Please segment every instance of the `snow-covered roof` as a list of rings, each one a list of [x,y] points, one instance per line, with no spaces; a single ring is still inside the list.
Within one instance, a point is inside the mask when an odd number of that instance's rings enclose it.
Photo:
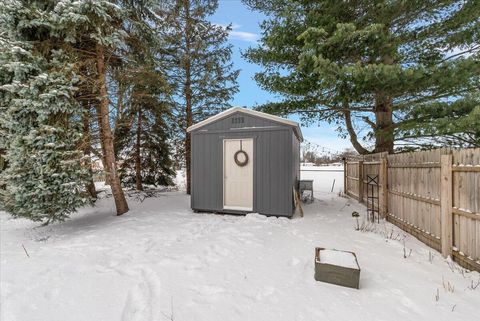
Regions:
[[[303,141],[303,138],[299,124],[297,122],[283,118],[273,115],[257,111],[241,107],[233,107],[229,109],[219,113],[202,121],[187,128],[187,133],[197,129],[221,119],[227,117],[232,114],[236,112],[240,112],[254,116],[262,118],[276,122],[291,126],[294,128],[296,134],[300,141]]]

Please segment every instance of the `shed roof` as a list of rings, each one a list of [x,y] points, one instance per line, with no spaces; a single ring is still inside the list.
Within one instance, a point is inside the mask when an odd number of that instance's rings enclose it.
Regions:
[[[280,123],[286,125],[292,126],[296,134],[300,141],[303,141],[303,138],[299,124],[297,122],[276,116],[269,114],[245,108],[239,107],[233,107],[229,109],[219,113],[202,121],[187,128],[187,133],[197,129],[221,119],[225,118],[234,113],[239,112],[247,114],[269,120]]]

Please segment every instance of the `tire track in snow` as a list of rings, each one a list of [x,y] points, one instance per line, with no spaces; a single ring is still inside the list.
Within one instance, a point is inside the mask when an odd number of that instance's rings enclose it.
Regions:
[[[127,297],[122,314],[122,321],[152,321],[161,319],[159,308],[160,288],[160,282],[154,271],[150,270],[151,269],[140,268],[139,281],[130,291]]]

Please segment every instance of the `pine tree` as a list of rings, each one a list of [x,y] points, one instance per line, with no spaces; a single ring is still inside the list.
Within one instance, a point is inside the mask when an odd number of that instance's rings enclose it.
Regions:
[[[168,186],[173,184],[172,178],[174,174],[169,143],[171,139],[169,132],[168,120],[171,116],[170,111],[171,104],[167,101],[168,96],[167,85],[162,73],[156,70],[153,59],[149,60],[146,55],[140,54],[132,62],[135,66],[129,66],[117,72],[127,76],[117,76],[125,90],[121,110],[115,132],[116,153],[121,161],[120,170],[120,177],[125,186],[134,186],[138,190],[143,190],[143,184]]]
[[[480,93],[475,93],[462,99],[459,99],[453,102],[434,102],[430,104],[426,104],[423,108],[410,110],[406,119],[410,119],[410,121],[405,121],[402,126],[402,139],[412,145],[418,145],[422,147],[448,146],[459,147],[480,147]],[[419,136],[426,139],[418,141]]]
[[[79,65],[78,67],[82,72],[81,90],[92,98],[88,101],[95,106],[97,119],[102,160],[107,173],[107,181],[111,187],[118,215],[122,215],[129,210],[121,185],[117,167],[118,166],[114,151],[114,140],[111,123],[109,91],[107,85],[107,75],[110,65],[120,62],[119,52],[125,42],[125,33],[121,28],[124,18],[128,18],[125,9],[111,1],[82,1],[64,0],[56,4],[52,13],[52,17],[61,27],[56,29],[57,35],[67,43],[72,51],[76,53],[76,57]]]
[[[402,140],[405,135],[405,126],[410,129],[414,121],[420,126],[429,126],[427,118],[414,119],[411,115],[436,104],[460,104],[462,98],[478,88],[480,70],[478,40],[480,36],[480,3],[476,1],[349,1],[243,0],[252,8],[264,12],[269,18],[262,24],[263,34],[259,47],[248,50],[246,57],[251,61],[264,66],[265,70],[257,74],[255,78],[264,89],[284,96],[284,102],[263,105],[265,110],[279,114],[299,113],[305,120],[318,119],[337,123],[342,134],[349,137],[358,153],[372,152],[359,141],[359,128],[368,128],[363,134],[367,140],[375,142],[374,152],[393,151],[395,141]],[[422,137],[422,131],[416,131],[417,137]]]
[[[232,46],[226,44],[228,36],[228,29],[214,24],[207,20],[217,9],[219,3],[215,0],[175,0],[172,6],[166,8],[165,18],[167,23],[161,32],[162,37],[165,42],[165,54],[162,56],[165,68],[168,72],[168,79],[174,91],[175,115],[177,122],[177,138],[182,144],[177,146],[177,151],[183,155],[186,169],[187,183],[187,193],[190,194],[190,135],[186,133],[187,128],[197,122],[230,106],[229,102],[238,89],[236,80],[240,71],[234,70],[231,60]]]
[[[0,6],[0,28],[3,32],[0,37],[0,125],[2,139],[1,143],[8,161],[8,167],[0,173],[5,188],[1,195],[2,204],[12,215],[46,223],[63,220],[78,208],[89,202],[83,187],[88,175],[81,166],[82,153],[77,149],[82,137],[78,121],[81,117],[82,111],[75,99],[76,86],[80,80],[67,53],[51,38],[53,27],[52,22],[43,15],[50,7],[47,3],[7,1]]]
[[[115,145],[117,157],[120,161],[120,174],[122,183],[129,187],[135,186],[137,190],[142,190],[144,184],[169,186],[174,184],[172,178],[174,174],[170,144],[171,138],[169,122],[171,115],[170,91],[160,64],[163,47],[163,41],[156,31],[165,22],[158,18],[157,12],[162,9],[156,1],[146,0],[143,5],[133,6],[126,4],[130,9],[128,23],[124,24],[124,29],[127,34],[126,45],[123,51],[124,63],[116,69],[111,77],[117,82],[116,98]]]
[[[111,1],[32,1],[7,1],[2,6],[2,30],[9,31],[5,42],[10,42],[2,52],[3,68],[14,76],[2,75],[3,90],[9,92],[3,96],[2,108],[7,109],[1,126],[9,135],[6,145],[9,167],[3,176],[8,188],[4,198],[8,208],[12,211],[40,217],[40,210],[28,212],[28,206],[20,203],[25,200],[15,193],[24,184],[35,189],[37,185],[46,190],[57,189],[49,194],[38,193],[39,197],[43,196],[44,203],[58,201],[58,206],[43,207],[48,221],[65,218],[80,202],[74,195],[85,195],[82,186],[91,186],[91,176],[85,171],[87,179],[74,179],[77,158],[80,166],[88,166],[88,149],[85,145],[88,137],[82,138],[81,131],[87,131],[86,123],[91,120],[90,110],[92,106],[96,108],[102,155],[114,197],[118,215],[125,213],[128,209],[117,172],[113,146],[113,138],[110,126],[109,98],[106,80],[109,66],[119,60],[116,52],[124,45],[125,33],[120,29],[126,11]],[[34,164],[25,164],[27,155],[35,155],[34,147],[41,149],[48,147],[59,153],[66,150],[47,165],[56,168],[57,173],[50,173],[40,165],[36,166],[41,175],[51,174],[51,180],[42,179],[15,181],[15,168],[27,169]],[[71,187],[64,182],[65,190],[56,187],[56,177],[72,177]],[[19,107],[20,113],[9,100],[19,104],[23,103],[27,108]],[[33,113],[30,118],[19,114],[29,110]],[[43,146],[40,135],[50,135]],[[45,157],[33,157],[39,161],[48,161]],[[69,201],[70,206],[62,205],[62,200]],[[29,142],[27,132],[31,135],[36,134],[38,138],[31,136]],[[24,143],[31,144],[26,148],[21,149]],[[43,202],[39,201],[35,206],[41,207]],[[72,195],[67,199],[67,189]],[[26,132],[16,134],[14,130]],[[53,101],[56,94],[59,101]]]
[[[169,186],[174,184],[172,178],[174,175],[173,164],[170,154],[169,135],[165,129],[168,128],[165,119],[165,111],[161,110],[162,105],[156,104],[153,107],[142,103],[142,105],[129,109],[130,115],[125,115],[132,120],[130,130],[124,132],[124,137],[118,137],[122,142],[123,147],[119,153],[121,160],[120,175],[122,183],[126,186],[133,186],[138,190],[144,190],[144,184],[159,186]]]
[[[93,179],[93,167],[91,158],[92,152],[92,145],[91,122],[91,110],[89,102],[89,99],[83,99],[81,102],[83,106],[82,121],[82,133],[83,137],[81,145],[83,152],[84,157],[83,166],[88,172],[89,179],[86,183],[85,188],[89,195],[92,200],[96,200],[97,196],[96,189]]]

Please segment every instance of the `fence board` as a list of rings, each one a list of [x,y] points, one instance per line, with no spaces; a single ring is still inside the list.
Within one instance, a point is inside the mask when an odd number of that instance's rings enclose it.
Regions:
[[[388,155],[388,201],[390,214],[431,235],[440,236],[440,209],[439,205],[440,201],[440,155],[448,151],[441,149],[436,150]]]
[[[469,260],[476,262],[480,262],[480,222],[478,213],[480,213],[480,171],[476,170],[480,165],[480,149],[463,149],[452,151],[453,163],[453,187],[454,193],[452,201],[453,207],[452,211],[454,216],[453,245],[457,251],[456,256],[464,256],[463,260]]]
[[[362,203],[367,203],[367,188],[366,179],[367,175],[379,175],[379,198],[379,203],[387,214],[387,220],[397,225],[430,246],[438,250],[442,249],[442,240],[448,243],[448,236],[452,238],[449,250],[444,252],[452,255],[454,260],[465,267],[480,271],[480,149],[454,149],[444,148],[422,151],[387,155],[383,153],[367,155],[345,160],[346,174],[346,194],[353,196]],[[446,179],[451,181],[450,191],[445,194],[442,202],[442,192],[441,161],[442,155],[451,155],[452,161],[452,166],[445,174]],[[386,161],[386,170],[382,170],[382,159]],[[358,176],[363,172],[363,180]],[[363,199],[359,199],[358,195],[363,195]]]

